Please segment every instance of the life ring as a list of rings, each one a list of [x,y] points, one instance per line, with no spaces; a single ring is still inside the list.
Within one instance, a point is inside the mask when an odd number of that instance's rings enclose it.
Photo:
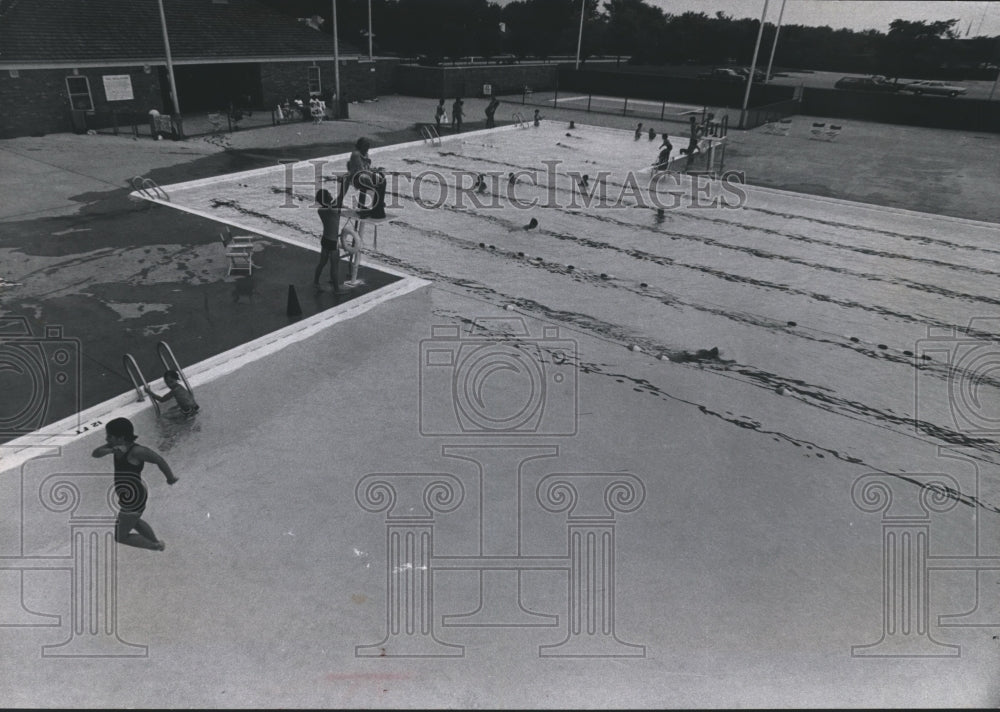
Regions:
[[[345,225],[340,234],[340,244],[342,249],[353,258],[356,255],[362,250],[362,239],[356,230],[351,225]],[[348,241],[347,237],[350,237],[350,241]]]

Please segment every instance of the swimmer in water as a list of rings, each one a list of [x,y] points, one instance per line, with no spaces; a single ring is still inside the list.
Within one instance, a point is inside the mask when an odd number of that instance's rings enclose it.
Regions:
[[[150,397],[161,403],[173,399],[182,414],[189,417],[194,415],[200,408],[194,399],[193,394],[181,383],[180,374],[175,370],[167,370],[163,376],[163,380],[169,391],[164,395],[158,395],[147,385],[144,390]]]

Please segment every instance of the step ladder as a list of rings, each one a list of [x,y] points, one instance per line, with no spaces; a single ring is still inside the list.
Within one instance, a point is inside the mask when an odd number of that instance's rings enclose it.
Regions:
[[[147,199],[169,202],[170,198],[166,191],[156,183],[153,179],[140,176],[135,176],[129,182],[134,191],[139,193]]]
[[[422,127],[421,132],[423,136],[423,140],[425,144],[437,145],[441,145],[441,139],[435,126],[424,124]]]
[[[131,354],[126,353],[123,357],[123,363],[137,394],[139,403],[145,401],[146,397],[145,389],[149,387],[149,384],[134,358]],[[164,369],[176,371],[187,389],[193,396],[193,390],[185,374],[172,350],[166,342],[160,341],[157,345],[156,350]],[[161,413],[160,403],[155,398],[151,399],[158,418]]]

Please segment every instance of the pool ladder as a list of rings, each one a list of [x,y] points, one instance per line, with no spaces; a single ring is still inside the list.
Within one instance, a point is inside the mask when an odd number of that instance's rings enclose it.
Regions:
[[[123,357],[123,364],[137,393],[139,402],[145,401],[145,389],[149,384],[134,358],[131,354],[126,353]],[[189,392],[193,394],[193,390],[173,352],[166,342],[161,341],[157,345],[157,353],[166,370],[173,370],[177,371]],[[158,418],[161,412],[159,402],[155,399],[151,399]]]
[[[423,136],[424,144],[429,143],[432,145],[436,144],[441,145],[441,139],[435,127],[426,124],[422,126],[421,132]]]
[[[523,115],[519,112],[515,112],[512,116],[513,120],[519,128],[527,128],[528,126],[525,120]]]
[[[166,191],[156,183],[153,179],[140,176],[135,176],[129,182],[134,191],[139,193],[148,200],[159,200],[169,202],[170,198]]]

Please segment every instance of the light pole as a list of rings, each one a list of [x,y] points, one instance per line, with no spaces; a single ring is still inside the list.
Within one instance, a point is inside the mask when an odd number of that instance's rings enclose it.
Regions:
[[[373,44],[372,21],[372,1],[368,0],[368,38],[369,60],[373,62]]]
[[[769,0],[764,0],[763,10],[749,74],[740,116],[739,128],[744,128],[745,118],[754,75],[755,68],[762,37],[765,19]]]
[[[337,22],[337,0],[331,0],[332,16],[332,23],[334,46],[334,63],[335,93],[337,98],[338,106],[337,116],[340,117],[340,107],[344,105],[341,94],[339,68],[339,44]]]
[[[179,101],[173,69],[171,52],[164,9],[163,0],[158,0],[159,11],[160,15],[162,32],[165,48],[166,63],[173,105],[174,113],[180,115]]]
[[[778,39],[778,35],[780,31],[786,0],[782,0],[782,3],[780,11],[774,39],[773,41],[772,48],[764,81],[765,83],[769,82]]]
[[[576,56],[575,69],[579,70],[582,42],[582,35],[583,29],[586,0],[581,0],[581,10],[578,37],[578,44]]]

